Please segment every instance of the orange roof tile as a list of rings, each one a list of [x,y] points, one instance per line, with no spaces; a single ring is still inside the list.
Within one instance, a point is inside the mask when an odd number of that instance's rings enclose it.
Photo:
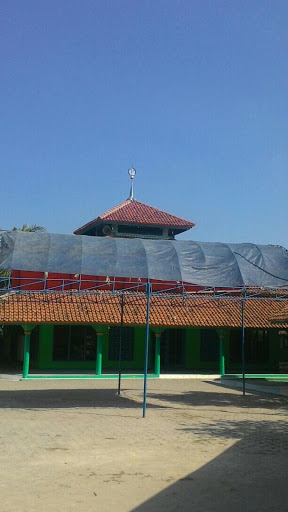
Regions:
[[[112,294],[108,292],[53,292],[39,293],[35,292],[15,293],[11,292],[4,295],[0,298],[0,324],[23,323],[55,323],[120,324],[121,308],[121,294]],[[181,327],[241,327],[241,302],[239,298],[183,297],[169,295],[151,296],[150,317],[150,326]],[[270,320],[282,310],[284,306],[288,308],[288,300],[281,301],[270,298],[245,299],[245,326],[249,328],[288,328],[288,323],[279,322],[275,323]],[[124,304],[124,325],[145,325],[146,319],[146,297],[142,292],[133,295],[125,294]]]
[[[85,230],[103,221],[110,222],[155,226],[159,226],[189,229],[196,225],[192,222],[191,222],[158,209],[135,200],[131,201],[129,199],[114,207],[83,226],[74,231],[75,234],[80,234]]]
[[[279,312],[275,313],[273,317],[271,319],[273,323],[286,322],[288,323],[288,306],[283,304],[282,307]]]

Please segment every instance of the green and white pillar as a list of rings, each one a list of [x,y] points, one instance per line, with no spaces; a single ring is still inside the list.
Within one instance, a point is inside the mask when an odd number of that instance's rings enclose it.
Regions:
[[[155,333],[155,372],[154,372],[157,377],[161,376],[160,375],[161,364],[160,351],[161,337],[161,333]]]
[[[22,375],[23,379],[27,378],[27,377],[29,373],[30,351],[30,337],[34,326],[32,325],[22,325],[22,327],[24,331],[24,337],[23,358],[23,371]]]
[[[223,330],[220,330],[219,335],[219,370],[220,376],[226,375],[225,374],[225,362],[224,343],[224,334]]]
[[[103,332],[96,332],[97,336],[97,348],[96,367],[96,375],[100,376],[102,373],[102,361],[103,341]]]

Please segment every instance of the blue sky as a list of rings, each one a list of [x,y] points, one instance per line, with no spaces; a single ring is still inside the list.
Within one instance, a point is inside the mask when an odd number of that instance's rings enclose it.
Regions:
[[[287,199],[288,185],[288,106],[287,102],[288,62],[288,2],[283,0],[26,0],[2,0],[0,88],[1,92],[1,229],[7,229],[27,223],[42,225],[50,232],[68,233],[127,198],[129,194],[128,167],[136,167],[135,190],[136,199],[195,222],[197,226],[184,237],[204,241],[271,243],[288,247]]]

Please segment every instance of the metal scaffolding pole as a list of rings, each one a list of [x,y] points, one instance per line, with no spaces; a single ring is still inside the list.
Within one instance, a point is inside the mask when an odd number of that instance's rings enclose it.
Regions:
[[[144,368],[144,380],[143,401],[143,418],[145,418],[146,412],[146,404],[147,388],[147,384],[148,362],[149,340],[149,331],[150,309],[150,304],[151,286],[149,282],[148,282],[146,286],[147,301],[146,310],[146,324],[145,343],[145,347]]]
[[[243,395],[244,397],[246,393],[245,378],[245,298],[243,297],[241,301],[241,315],[242,335],[242,389]]]

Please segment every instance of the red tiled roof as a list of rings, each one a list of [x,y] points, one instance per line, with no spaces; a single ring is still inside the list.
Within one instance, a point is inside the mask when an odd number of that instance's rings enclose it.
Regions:
[[[288,305],[284,305],[283,303],[283,305],[279,312],[276,313],[272,318],[272,322],[275,323],[284,322],[288,323]]]
[[[51,323],[120,324],[121,312],[121,295],[107,292],[52,292],[40,293],[34,292],[12,293],[0,297],[0,324]],[[169,295],[151,296],[150,315],[150,326],[179,327],[241,327],[241,302],[239,298],[183,297]],[[252,328],[288,328],[288,323],[271,321],[284,307],[288,308],[288,300],[282,301],[270,298],[245,299],[245,327]],[[131,295],[124,294],[124,325],[145,325],[146,319],[146,297],[142,292]]]
[[[83,226],[75,230],[74,233],[77,234],[103,221],[110,222],[155,226],[171,227],[188,229],[194,227],[195,223],[186,220],[170,214],[141,202],[129,199],[109,210]]]

